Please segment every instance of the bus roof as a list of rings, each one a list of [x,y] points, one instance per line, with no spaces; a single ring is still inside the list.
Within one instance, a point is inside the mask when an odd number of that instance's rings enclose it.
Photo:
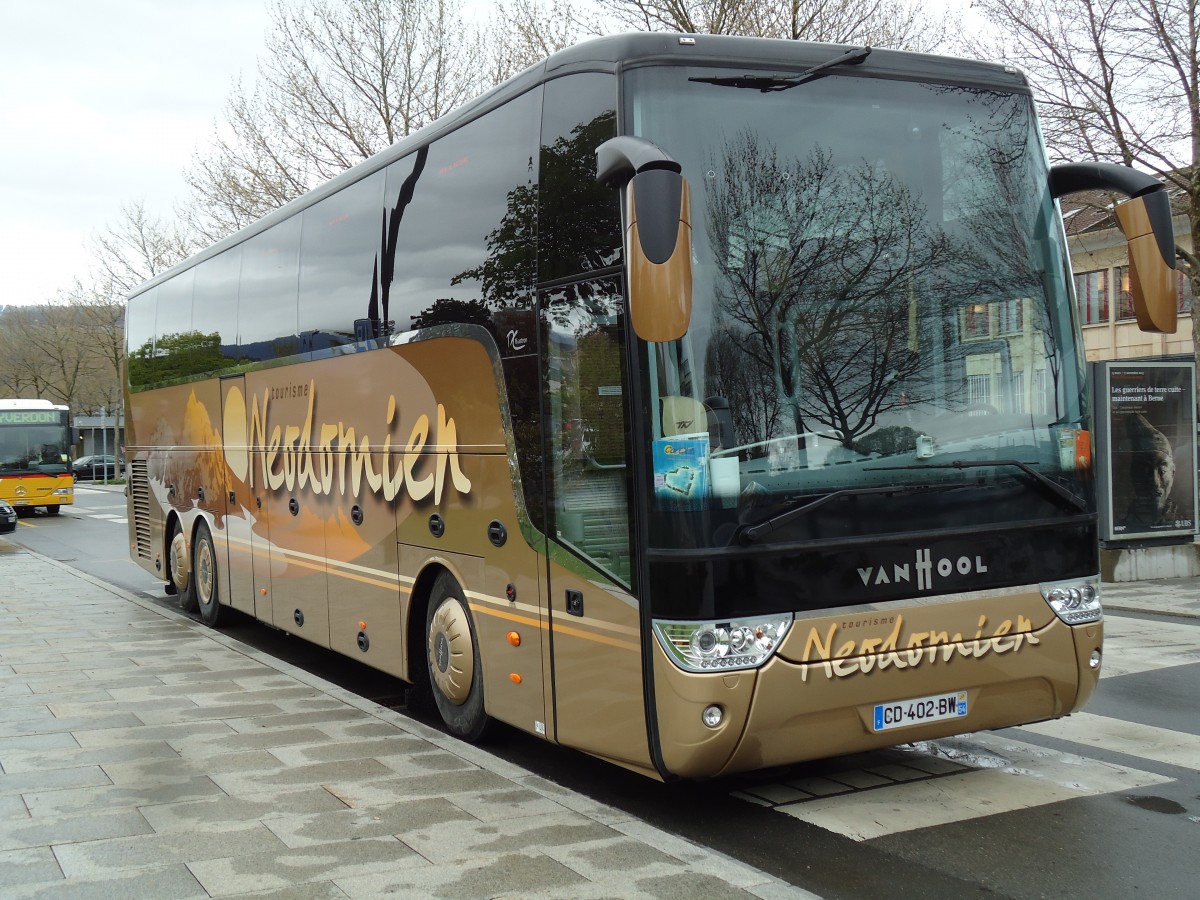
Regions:
[[[9,410],[44,409],[69,410],[66,405],[55,404],[50,401],[42,399],[0,399],[0,409]]]
[[[612,71],[649,65],[718,65],[746,69],[801,68],[827,62],[849,48],[845,45],[722,35],[637,32],[590,39],[561,50],[277,209],[262,218],[183,261],[132,290],[129,299],[191,267],[238,244],[403,157],[495,107],[547,80],[577,72]],[[865,77],[938,82],[1011,92],[1030,93],[1025,75],[1013,67],[976,60],[892,50],[874,49],[867,60],[852,67],[854,74]]]

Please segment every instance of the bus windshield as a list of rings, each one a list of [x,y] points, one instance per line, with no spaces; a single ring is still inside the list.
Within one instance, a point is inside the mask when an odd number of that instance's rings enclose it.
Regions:
[[[63,424],[7,424],[0,422],[0,476],[37,473],[59,475],[69,472],[69,451],[67,431]],[[7,414],[10,418],[35,415],[60,417],[58,413],[44,413],[38,411],[34,414],[11,412]]]
[[[627,129],[677,158],[691,187],[694,301],[689,332],[677,342],[641,344],[636,354],[654,483],[649,538],[656,549],[718,547],[764,540],[814,540],[999,524],[1091,513],[1095,503],[1088,466],[1090,420],[1068,286],[1064,239],[1047,183],[1047,165],[1029,96],[1005,90],[830,74],[778,90],[758,89],[737,70],[657,66],[627,73]]]

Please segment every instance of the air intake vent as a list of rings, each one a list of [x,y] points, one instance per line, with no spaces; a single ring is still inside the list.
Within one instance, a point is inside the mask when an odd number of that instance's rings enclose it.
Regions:
[[[151,526],[150,519],[150,492],[147,473],[147,464],[145,460],[134,460],[130,468],[131,476],[129,482],[130,495],[132,502],[138,556],[148,560],[152,558]]]

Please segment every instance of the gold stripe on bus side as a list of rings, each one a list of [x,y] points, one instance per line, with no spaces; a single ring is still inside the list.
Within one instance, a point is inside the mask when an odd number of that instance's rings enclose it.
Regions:
[[[634,652],[640,652],[640,647],[636,644],[603,634],[592,632],[566,625],[556,624],[552,630],[557,634],[564,634]],[[471,610],[480,614],[533,626],[547,633],[551,631],[549,622],[543,622],[481,604],[471,603]]]
[[[275,559],[282,558],[285,562],[316,571],[323,570],[335,576],[411,594],[414,578],[400,578],[381,571],[297,551],[278,550]],[[507,599],[469,592],[469,606],[474,612],[534,627],[546,632],[550,631],[549,623],[527,615],[522,615],[498,607],[512,607]],[[641,652],[638,644],[621,638],[560,623],[554,626],[555,632],[635,652]],[[250,547],[243,539],[229,537],[229,543],[232,548],[269,561],[272,557],[267,549]],[[580,620],[594,628],[616,631],[633,636],[637,631],[626,627],[588,620]],[[387,578],[387,581],[362,575],[357,572],[366,572]],[[523,605],[517,608],[523,612],[527,610],[536,614],[540,611]]]
[[[384,571],[342,562],[330,558],[277,548],[274,558],[268,549],[251,547],[243,540],[231,537],[229,541],[231,548],[268,561],[273,559],[316,571],[324,571],[331,575],[375,586],[397,590],[402,593],[411,594],[412,579],[403,579],[409,584],[403,584],[398,576]]]

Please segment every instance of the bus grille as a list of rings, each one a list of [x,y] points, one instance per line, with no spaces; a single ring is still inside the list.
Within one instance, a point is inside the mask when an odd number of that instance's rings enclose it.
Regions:
[[[130,493],[133,509],[137,553],[139,557],[149,560],[152,556],[150,512],[150,491],[148,480],[146,460],[136,460],[131,463]]]

